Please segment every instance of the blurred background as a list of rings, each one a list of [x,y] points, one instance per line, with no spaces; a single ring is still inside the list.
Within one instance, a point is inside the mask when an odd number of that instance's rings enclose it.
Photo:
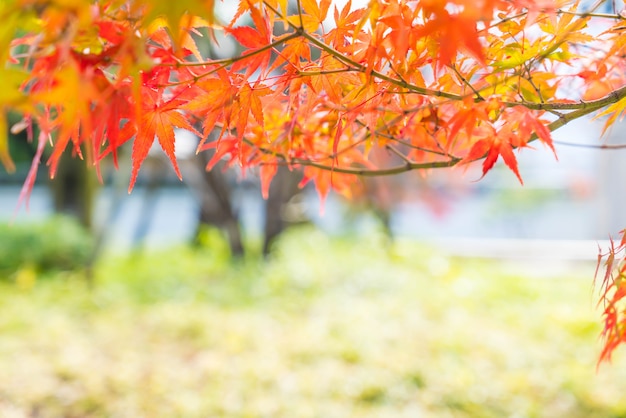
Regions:
[[[177,146],[185,182],[180,182],[161,150],[155,148],[140,172],[138,184],[130,195],[126,193],[130,167],[122,165],[118,171],[104,166],[104,184],[99,183],[93,170],[87,172],[82,161],[68,158],[58,181],[49,182],[43,166],[31,197],[19,207],[18,197],[32,157],[23,141],[15,144],[17,159],[18,171],[15,175],[0,174],[0,219],[22,223],[43,219],[55,213],[69,214],[94,231],[104,230],[106,246],[123,250],[140,245],[155,247],[192,241],[201,223],[222,229],[231,240],[256,239],[266,234],[273,236],[290,224],[311,223],[330,235],[384,228],[391,236],[431,240],[451,239],[607,240],[611,236],[615,237],[626,226],[624,183],[626,169],[621,162],[626,150],[593,148],[603,144],[620,144],[626,131],[623,124],[614,126],[605,138],[599,140],[602,121],[577,120],[554,133],[558,159],[539,143],[538,149],[521,150],[519,156],[523,187],[501,162],[480,182],[480,165],[423,173],[411,172],[402,175],[369,179],[360,182],[351,201],[332,194],[322,203],[312,187],[299,188],[299,173],[281,170],[271,189],[269,201],[262,200],[258,179],[253,171],[243,174],[237,170],[226,170],[221,166],[209,173],[203,172],[208,156],[195,154],[196,138],[184,131],[177,132]],[[238,237],[232,237],[234,228]]]
[[[280,169],[267,200],[262,200],[257,175],[219,167],[210,172],[203,171],[210,154],[195,155],[196,138],[183,131],[177,133],[177,151],[184,182],[178,180],[161,150],[155,148],[142,167],[135,190],[128,195],[129,150],[118,171],[103,165],[103,182],[78,159],[63,160],[55,182],[47,180],[44,165],[29,199],[18,205],[20,191],[35,151],[23,137],[12,137],[11,150],[19,170],[12,176],[0,172],[0,417],[574,417],[626,417],[626,360],[620,351],[612,363],[599,365],[601,311],[593,278],[599,248],[626,226],[625,150],[598,150],[600,144],[624,144],[625,124],[616,125],[600,140],[602,121],[578,120],[554,133],[558,158],[539,144],[518,154],[523,187],[501,162],[480,182],[480,166],[370,179],[356,187],[351,201],[331,193],[323,203],[311,187],[299,188],[300,174]],[[228,56],[237,52],[224,39],[220,50],[207,50],[207,55]]]

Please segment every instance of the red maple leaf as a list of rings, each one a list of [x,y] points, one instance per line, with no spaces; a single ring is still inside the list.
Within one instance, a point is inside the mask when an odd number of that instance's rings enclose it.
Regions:
[[[479,160],[484,158],[482,165],[482,174],[481,179],[485,176],[487,172],[491,170],[500,156],[508,167],[517,177],[522,185],[523,181],[519,172],[516,158],[513,152],[513,148],[511,145],[511,136],[507,135],[502,135],[502,131],[497,134],[487,138],[481,139],[474,143],[470,150],[460,163],[463,164]]]

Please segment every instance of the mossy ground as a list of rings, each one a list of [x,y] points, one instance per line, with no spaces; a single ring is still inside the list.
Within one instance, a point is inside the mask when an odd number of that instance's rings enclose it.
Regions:
[[[527,277],[521,270],[493,262],[451,258],[409,241],[389,245],[378,235],[333,239],[313,229],[288,232],[267,262],[251,258],[232,265],[219,242],[197,249],[183,248],[102,258],[95,271],[95,287],[89,290],[79,274],[59,273],[42,281],[0,282],[0,417],[343,417],[626,417],[626,361],[619,351],[614,363],[595,368],[599,352],[600,319],[592,287],[593,266],[585,266],[561,277]]]

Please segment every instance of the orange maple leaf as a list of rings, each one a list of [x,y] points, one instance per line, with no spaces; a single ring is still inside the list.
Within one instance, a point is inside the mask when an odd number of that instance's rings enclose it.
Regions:
[[[301,0],[301,4],[305,11],[317,20],[317,22],[321,24],[326,18],[328,10],[330,6],[331,0],[321,0],[319,5],[317,0]]]
[[[262,50],[272,42],[272,32],[269,21],[257,8],[250,6],[249,11],[254,24],[254,28],[247,26],[234,27],[230,26],[225,28],[226,32],[231,35],[243,46],[250,49],[241,54],[242,58],[233,64],[232,71],[238,71],[244,68],[246,69],[246,75],[249,76],[259,69],[264,73],[269,65],[272,52],[271,49]]]
[[[135,183],[139,168],[147,156],[156,137],[164,151],[171,161],[178,178],[182,179],[176,160],[174,127],[188,130],[199,136],[202,136],[191,124],[179,109],[182,101],[175,97],[162,103],[161,92],[150,89],[143,89],[143,106],[142,113],[136,121],[137,134],[133,144],[132,157],[132,170],[130,184],[128,190],[131,191]]]
[[[414,33],[417,39],[428,36],[436,41],[437,49],[437,59],[439,68],[454,61],[459,50],[464,49],[476,58],[480,63],[484,63],[484,55],[483,48],[479,40],[476,25],[476,20],[466,18],[461,14],[451,14],[444,9],[427,21],[423,26],[416,29]]]

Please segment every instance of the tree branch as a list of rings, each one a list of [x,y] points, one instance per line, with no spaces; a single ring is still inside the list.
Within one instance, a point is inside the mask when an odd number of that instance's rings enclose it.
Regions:
[[[585,148],[591,149],[608,150],[615,150],[626,149],[626,144],[590,144],[574,143],[562,141],[554,140],[552,143],[565,146]]]
[[[522,106],[532,110],[543,110],[547,111],[552,110],[589,110],[589,113],[617,102],[626,97],[626,85],[613,91],[602,98],[592,101],[582,101],[571,103],[556,103],[552,102],[540,103],[527,102],[523,101],[517,102],[505,102],[504,104],[509,107]]]

